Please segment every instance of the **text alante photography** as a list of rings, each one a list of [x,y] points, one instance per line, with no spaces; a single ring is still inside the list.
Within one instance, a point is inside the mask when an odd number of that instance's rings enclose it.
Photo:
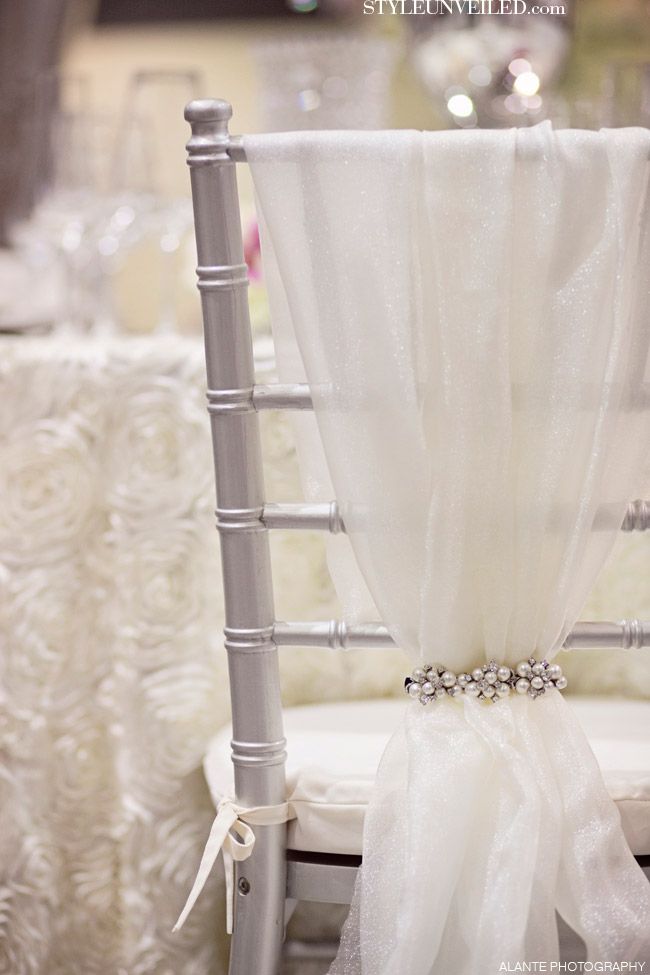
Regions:
[[[644,973],[647,963],[636,961],[582,961],[576,962],[542,961],[534,962],[520,962],[514,963],[504,962],[500,964],[499,972],[510,973],[615,973]]]
[[[499,15],[506,16],[527,14],[538,15],[565,16],[566,9],[564,4],[555,4],[533,3],[528,0],[363,0],[363,13],[367,15],[375,14],[412,15],[450,14],[455,13],[476,16],[492,16]]]

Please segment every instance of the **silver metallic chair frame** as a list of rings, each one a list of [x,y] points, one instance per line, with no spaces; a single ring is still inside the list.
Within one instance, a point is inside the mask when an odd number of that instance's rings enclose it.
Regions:
[[[198,284],[202,305],[208,388],[207,394],[212,436],[225,603],[225,645],[228,656],[233,722],[232,756],[237,802],[245,806],[275,805],[285,802],[285,748],[277,650],[282,644],[345,649],[395,646],[385,626],[376,622],[352,627],[340,621],[285,623],[275,620],[268,535],[270,528],[345,531],[335,500],[328,504],[265,504],[258,411],[272,409],[312,409],[311,394],[307,385],[256,385],[247,295],[248,274],[244,258],[235,163],[246,159],[241,140],[228,134],[231,106],[222,100],[200,100],[190,103],[184,112],[193,132],[187,146],[191,177],[198,262]],[[230,975],[275,975],[278,969],[288,904],[301,900],[349,904],[360,857],[289,852],[284,825],[255,827],[256,843],[251,859],[237,865]],[[570,648],[638,648],[650,645],[650,623],[631,621],[620,623],[579,623],[565,643]],[[650,529],[650,503],[639,501],[630,505],[622,528],[629,531]]]

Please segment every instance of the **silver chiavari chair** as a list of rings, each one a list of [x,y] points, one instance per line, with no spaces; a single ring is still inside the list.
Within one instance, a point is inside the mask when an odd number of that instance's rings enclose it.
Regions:
[[[231,105],[221,100],[197,100],[188,105],[184,114],[193,131],[187,146],[191,177],[198,259],[198,285],[202,303],[208,386],[207,395],[212,434],[225,604],[225,645],[228,655],[232,708],[232,758],[237,802],[248,808],[285,803],[285,749],[277,648],[288,645],[340,649],[393,647],[387,628],[378,623],[346,627],[345,622],[289,623],[275,620],[268,538],[271,529],[344,530],[335,500],[327,504],[265,504],[258,413],[262,410],[310,410],[311,395],[307,385],[256,385],[247,296],[248,275],[244,260],[235,163],[246,161],[241,139],[228,134]],[[289,901],[349,904],[361,856],[297,852],[288,849],[285,824],[256,826],[253,856],[238,865],[235,880],[235,917],[229,975],[274,975],[278,969]],[[634,620],[620,623],[578,623],[566,643],[573,649],[624,649],[650,646],[650,624]],[[639,501],[631,504],[622,527],[626,531],[650,529],[650,503]]]

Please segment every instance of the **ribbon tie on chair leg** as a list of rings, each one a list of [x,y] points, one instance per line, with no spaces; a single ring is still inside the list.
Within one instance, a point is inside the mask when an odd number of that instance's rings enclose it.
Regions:
[[[223,855],[226,885],[227,934],[231,934],[233,927],[234,861],[244,861],[252,855],[256,837],[250,825],[270,826],[285,823],[294,818],[295,814],[287,802],[270,806],[248,807],[238,805],[231,797],[224,797],[219,801],[216,817],[212,825],[195,880],[184,907],[173,929],[174,933],[182,927],[195,904],[221,851]]]

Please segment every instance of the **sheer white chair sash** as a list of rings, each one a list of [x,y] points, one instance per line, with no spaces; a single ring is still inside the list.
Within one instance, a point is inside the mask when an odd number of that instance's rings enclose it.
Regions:
[[[309,383],[315,416],[299,416],[301,461],[308,501],[337,500],[346,528],[330,563],[347,621],[365,617],[361,596],[371,597],[375,612],[417,667],[437,661],[458,675],[492,659],[511,667],[527,657],[553,659],[573,626],[620,529],[629,501],[646,493],[650,478],[650,413],[641,394],[649,372],[650,134],[647,130],[555,131],[547,124],[509,131],[276,133],[244,138],[259,206],[265,270],[281,381]],[[540,701],[412,703],[382,761],[364,823],[363,866],[333,975],[488,975],[504,962],[558,961],[555,910],[584,938],[590,962],[650,957],[650,887],[626,847],[619,820],[583,733],[554,689]],[[605,530],[592,530],[603,504],[613,515]]]

